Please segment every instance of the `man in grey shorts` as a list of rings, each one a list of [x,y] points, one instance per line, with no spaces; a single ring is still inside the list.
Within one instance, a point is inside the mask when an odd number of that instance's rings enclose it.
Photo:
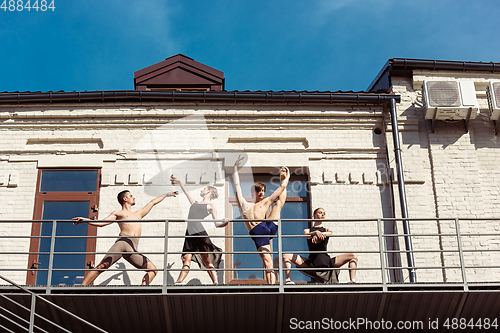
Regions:
[[[157,273],[157,267],[145,256],[137,252],[137,248],[141,232],[141,222],[137,221],[147,215],[154,206],[162,201],[167,197],[175,197],[179,193],[175,191],[167,193],[152,200],[142,208],[134,212],[130,209],[135,203],[135,197],[127,190],[118,193],[117,199],[123,208],[118,211],[114,211],[107,217],[102,220],[119,220],[118,225],[120,228],[120,236],[108,252],[129,252],[132,254],[107,254],[95,269],[107,269],[122,257],[124,258],[136,268],[148,270],[142,280],[142,285],[149,285]],[[87,218],[81,217],[75,217],[74,225],[85,222],[96,227],[102,227],[113,223],[113,221],[109,222],[95,222]],[[104,271],[98,270],[96,271],[90,271],[84,279],[81,285],[89,285]]]

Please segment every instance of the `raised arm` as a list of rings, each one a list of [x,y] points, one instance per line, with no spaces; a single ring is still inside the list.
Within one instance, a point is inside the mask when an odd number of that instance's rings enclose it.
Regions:
[[[98,227],[102,227],[113,223],[113,221],[117,219],[116,211],[115,211],[110,214],[110,215],[103,219],[104,220],[112,220],[109,222],[93,222],[95,221],[88,218],[80,217],[75,217],[71,220],[75,220],[74,225],[77,225],[81,223],[86,223],[90,225]]]
[[[167,193],[152,200],[142,208],[137,211],[141,219],[148,214],[153,207],[157,204],[164,200],[167,197],[176,197],[177,194],[178,196],[178,191],[173,191]]]
[[[233,176],[233,180],[236,194],[236,198],[238,206],[239,206],[240,210],[242,210],[242,206],[246,201],[243,196],[242,193],[238,171],[238,167],[244,158],[239,155],[234,165]]]
[[[269,199],[271,203],[277,200],[279,196],[286,188],[288,184],[290,176],[290,172],[288,168],[285,167],[287,173],[284,179],[282,180],[281,181],[280,185],[269,198]]]
[[[217,210],[215,206],[216,205],[210,204],[206,207],[208,208],[208,212],[212,215],[212,219],[215,220],[217,220]],[[215,227],[217,227],[219,228],[227,226],[229,219],[225,218],[223,222],[214,222]]]
[[[173,184],[179,184],[179,185],[186,196],[188,200],[191,205],[197,202],[189,192],[183,183],[177,178],[172,175],[171,174],[170,180],[172,183]]]

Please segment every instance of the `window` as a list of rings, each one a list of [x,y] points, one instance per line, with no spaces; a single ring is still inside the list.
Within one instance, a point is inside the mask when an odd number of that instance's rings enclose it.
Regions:
[[[309,219],[310,204],[307,175],[292,173],[287,189],[287,200],[281,211],[281,219]],[[226,262],[232,264],[226,266],[247,269],[255,268],[255,270],[233,271],[226,271],[226,283],[264,283],[263,277],[262,262],[259,255],[255,253],[249,254],[238,254],[226,254]],[[260,181],[266,184],[266,196],[271,195],[279,186],[279,179],[278,172],[253,174],[239,171],[242,192],[247,201],[251,201],[251,187],[254,182]],[[248,230],[243,223],[231,223],[226,229],[226,235],[241,236],[248,236],[244,238],[228,238],[226,242],[226,251],[239,252],[256,251],[255,245],[249,236]],[[305,238],[287,238],[283,237],[283,253],[289,252],[294,253],[308,250]],[[241,219],[241,215],[237,205],[232,177],[226,184],[228,196],[228,211],[232,213],[231,219]],[[303,235],[303,230],[309,227],[306,221],[293,221],[282,223],[282,235]],[[292,281],[307,281],[310,279],[297,271],[292,271]],[[275,237],[272,242],[272,250],[278,252],[278,241]],[[273,254],[275,270],[279,267],[278,254]],[[308,254],[298,253],[304,257]]]
[[[27,284],[48,285],[49,252],[52,246],[50,237],[55,227],[55,237],[53,263],[53,269],[68,269],[67,271],[61,270],[53,271],[51,277],[51,285],[69,285],[80,284],[83,280],[84,276],[81,271],[75,270],[88,268],[94,261],[95,255],[84,252],[95,252],[95,238],[85,238],[89,236],[96,236],[96,228],[85,224],[74,225],[70,222],[59,222],[63,220],[70,220],[74,217],[79,216],[97,218],[97,208],[99,188],[100,170],[96,169],[41,169],[38,174],[37,191],[35,195],[34,221],[51,221],[49,222],[34,222],[32,226],[32,236],[41,236],[45,238],[32,238],[30,246],[30,252],[42,252],[43,254],[29,254],[28,268],[39,268],[38,272],[28,272],[27,279]],[[59,252],[76,252],[76,254],[64,254]]]

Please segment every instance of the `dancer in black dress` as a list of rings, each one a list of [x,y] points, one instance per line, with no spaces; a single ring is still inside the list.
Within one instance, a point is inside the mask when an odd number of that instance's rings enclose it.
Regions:
[[[185,253],[181,256],[183,263],[182,269],[187,269],[180,272],[176,284],[181,284],[188,274],[192,260],[196,261],[201,268],[212,269],[207,271],[213,283],[218,284],[217,278],[214,269],[218,268],[222,257],[222,250],[212,243],[201,221],[187,221],[186,237],[182,251]],[[188,220],[194,219],[201,220],[211,214],[213,219],[217,219],[217,211],[215,205],[211,204],[211,200],[218,198],[217,188],[211,186],[207,186],[201,191],[200,196],[204,199],[198,203],[191,195],[183,183],[177,178],[172,175],[170,179],[173,184],[179,184],[189,201],[191,205],[188,216]],[[214,222],[216,227],[224,227],[229,223],[226,221],[224,222]],[[192,252],[217,252],[215,253],[194,253]]]
[[[294,284],[291,280],[291,262],[298,268],[317,268],[317,270],[301,270],[302,273],[312,278],[314,282],[325,283],[338,283],[339,270],[325,270],[321,268],[339,268],[348,263],[350,268],[356,268],[358,259],[356,253],[345,253],[332,258],[326,253],[311,253],[307,259],[299,255],[287,253],[283,255],[283,262],[285,270],[285,284]],[[331,229],[323,227],[321,219],[325,219],[326,215],[324,208],[318,208],[314,211],[313,216],[316,220],[313,227],[304,230],[304,235],[308,235],[307,240],[309,251],[327,251],[328,240],[327,236],[332,234]],[[356,283],[356,270],[349,269],[350,283]]]

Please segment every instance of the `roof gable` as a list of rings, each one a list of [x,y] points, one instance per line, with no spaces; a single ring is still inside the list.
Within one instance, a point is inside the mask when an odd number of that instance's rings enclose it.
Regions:
[[[135,90],[147,90],[174,89],[178,90],[197,89],[219,91],[224,90],[224,73],[213,68],[209,67],[179,53],[178,55],[168,58],[163,61],[134,72],[134,86]]]

